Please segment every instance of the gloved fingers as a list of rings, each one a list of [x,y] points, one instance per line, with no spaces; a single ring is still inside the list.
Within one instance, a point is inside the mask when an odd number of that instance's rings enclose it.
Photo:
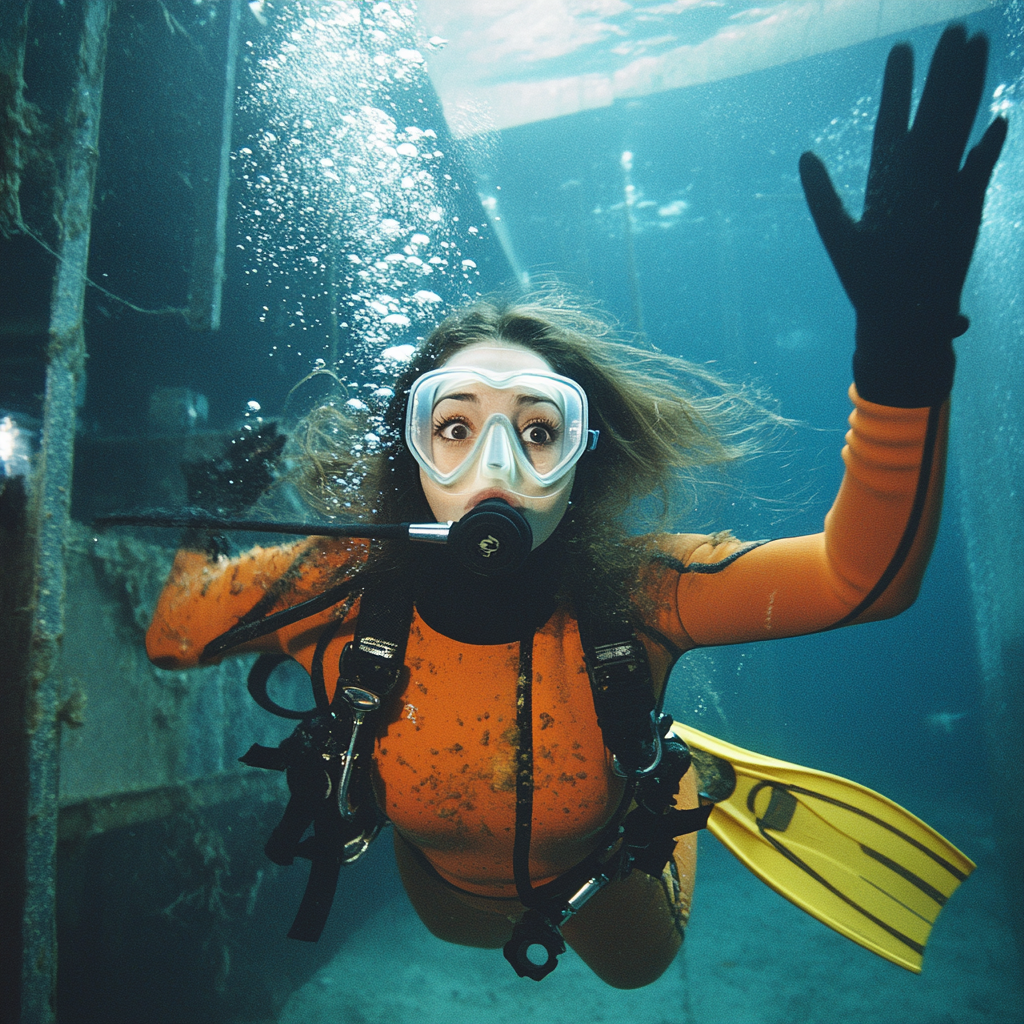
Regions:
[[[909,124],[913,76],[913,53],[909,44],[898,44],[892,48],[887,59],[878,114],[873,139],[869,178],[890,161],[894,148],[905,135]]]
[[[901,179],[905,172],[903,159],[910,115],[913,77],[913,52],[908,44],[900,44],[893,47],[887,60],[878,115],[872,142],[872,147],[864,199],[862,219],[868,223],[879,210],[886,212],[891,202],[894,191],[901,188]],[[878,201],[887,197],[890,203]]]
[[[964,25],[956,24],[945,30],[935,50],[911,132],[920,161],[922,171],[928,171],[935,180],[948,182],[958,171],[977,112],[983,90],[988,52],[987,38],[980,34],[968,39]]]
[[[841,274],[852,236],[855,232],[853,220],[844,208],[824,165],[814,153],[808,151],[802,154],[799,161],[799,173],[806,200],[819,234],[832,261]]]
[[[1008,130],[1008,121],[1000,116],[986,130],[980,142],[969,152],[959,176],[958,189],[963,197],[977,197],[979,219],[981,205],[995,164],[1001,152]]]
[[[204,459],[182,462],[189,504],[227,514],[235,514],[255,504],[274,483],[274,468],[287,440],[287,436],[279,432],[276,423],[270,422],[252,429],[248,426],[238,435],[230,439],[220,452]]]
[[[956,180],[949,207],[951,236],[957,243],[958,251],[954,262],[961,265],[965,277],[976,242],[981,222],[986,191],[994,166],[1006,137],[1007,125],[1005,119],[999,118],[990,125],[979,144],[971,150]]]

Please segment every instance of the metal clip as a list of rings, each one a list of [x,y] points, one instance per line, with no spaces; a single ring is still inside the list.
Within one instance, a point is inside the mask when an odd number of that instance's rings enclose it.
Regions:
[[[358,687],[349,686],[343,688],[341,692],[342,696],[353,710],[353,721],[349,744],[344,758],[342,774],[339,784],[338,797],[341,813],[346,818],[353,818],[355,811],[348,805],[347,794],[354,762],[354,752],[358,733],[367,713],[376,710],[380,705],[380,698],[371,692]]]
[[[562,925],[569,917],[578,912],[580,908],[609,883],[609,876],[603,873],[598,873],[583,884],[577,892],[568,899]]]

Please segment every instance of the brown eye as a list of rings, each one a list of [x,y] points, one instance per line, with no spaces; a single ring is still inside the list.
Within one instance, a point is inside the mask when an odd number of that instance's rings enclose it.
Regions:
[[[531,424],[521,432],[521,437],[526,444],[541,446],[551,444],[554,440],[554,436],[552,430],[543,424]]]
[[[470,431],[468,425],[460,421],[452,421],[441,426],[438,432],[441,437],[449,440],[460,441],[468,439],[470,435]]]

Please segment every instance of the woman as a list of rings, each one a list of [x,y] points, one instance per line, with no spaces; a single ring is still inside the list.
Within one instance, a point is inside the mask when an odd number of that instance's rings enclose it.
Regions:
[[[954,25],[939,42],[913,128],[907,130],[912,76],[910,48],[895,47],[887,66],[862,220],[849,220],[818,158],[805,153],[800,174],[816,224],[858,315],[845,477],[822,534],[745,545],[730,535],[655,534],[627,541],[623,521],[640,500],[667,486],[673,471],[727,461],[745,448],[733,426],[742,395],[689,399],[669,377],[686,364],[602,341],[564,310],[484,303],[450,317],[427,339],[398,385],[385,418],[391,437],[361,487],[376,521],[462,521],[494,505],[526,520],[532,549],[520,567],[493,576],[467,569],[445,547],[417,548],[315,538],[227,559],[191,546],[179,552],[147,637],[148,654],[158,666],[182,668],[209,660],[219,636],[328,593],[339,599],[232,649],[287,654],[310,671],[321,710],[341,691],[353,707],[341,746],[369,721],[373,768],[359,783],[339,772],[328,789],[342,788],[342,807],[375,805],[391,820],[401,878],[416,910],[436,936],[483,948],[505,946],[530,908],[548,910],[536,890],[568,892],[562,881],[601,877],[601,890],[560,925],[565,939],[606,983],[625,988],[649,984],[665,970],[681,944],[693,885],[694,835],[684,834],[656,866],[629,872],[617,833],[658,736],[636,739],[676,658],[693,647],[793,636],[896,615],[916,597],[938,524],[954,339],[967,328],[958,301],[977,234],[985,188],[1005,135],[1005,122],[996,121],[959,169],[984,80],[986,42]],[[626,621],[643,646],[628,663],[644,680],[637,706],[601,711],[595,643],[618,621]],[[399,664],[379,712],[345,666],[363,648]],[[368,605],[391,601],[402,626],[367,636]],[[693,769],[672,780],[676,808],[699,806]],[[314,463],[328,486],[346,470],[321,452]]]

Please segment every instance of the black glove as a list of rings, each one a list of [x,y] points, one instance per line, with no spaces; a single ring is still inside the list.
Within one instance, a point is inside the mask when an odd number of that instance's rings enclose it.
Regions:
[[[286,442],[286,436],[278,432],[276,424],[272,422],[251,430],[248,426],[226,444],[223,451],[216,457],[196,462],[186,462],[181,465],[186,480],[188,501],[190,506],[227,517],[238,515],[258,501],[274,481],[273,468]]]
[[[893,407],[914,408],[941,404],[951,391],[955,362],[951,340],[967,331],[968,320],[960,314],[960,297],[979,230],[985,191],[1006,135],[1007,123],[1002,117],[994,121],[960,166],[982,95],[989,46],[984,34],[969,38],[960,24],[947,27],[936,48],[913,125],[908,131],[913,75],[913,52],[907,43],[895,46],[889,53],[874,136],[862,218],[857,223],[847,214],[821,160],[809,151],[801,156],[799,168],[806,199],[820,235],[856,312],[856,349],[853,362],[857,392],[866,400]]]

